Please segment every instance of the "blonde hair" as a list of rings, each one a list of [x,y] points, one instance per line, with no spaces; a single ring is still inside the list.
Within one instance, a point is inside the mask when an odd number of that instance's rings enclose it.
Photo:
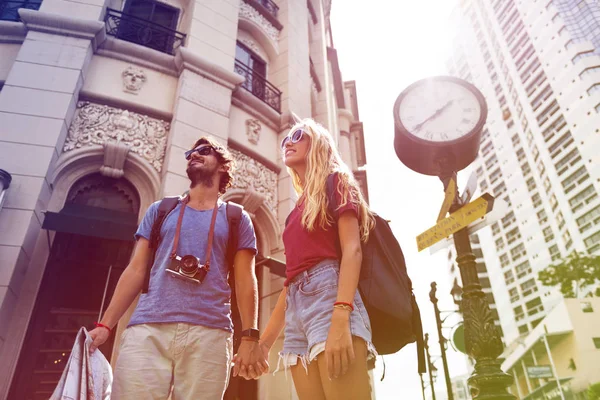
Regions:
[[[300,180],[300,176],[291,168],[286,168],[291,176],[294,188],[297,194],[303,198],[304,208],[301,221],[303,226],[309,231],[314,230],[317,224],[323,229],[330,227],[334,222],[328,211],[328,198],[326,188],[326,182],[329,175],[337,172],[338,180],[337,191],[341,200],[338,208],[344,207],[349,201],[355,203],[357,207],[361,241],[367,242],[370,231],[374,225],[374,218],[361,192],[359,185],[347,165],[343,162],[330,133],[321,125],[309,118],[297,122],[290,130],[290,133],[299,129],[303,130],[305,135],[310,136],[310,143],[306,159],[306,172],[304,185]]]

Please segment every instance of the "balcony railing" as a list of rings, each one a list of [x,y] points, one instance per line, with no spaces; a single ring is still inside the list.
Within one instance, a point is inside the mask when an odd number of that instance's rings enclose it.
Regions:
[[[278,14],[279,8],[272,0],[254,0],[255,2],[259,4],[267,10],[273,17],[277,18]]]
[[[241,85],[242,87],[250,92],[272,108],[277,112],[281,112],[281,91],[269,82],[261,75],[255,72],[246,65],[238,60],[236,60],[234,70],[237,73],[245,77],[245,81]]]
[[[111,35],[123,40],[135,43],[172,55],[177,48],[183,45],[186,35],[180,32],[165,27],[150,21],[146,20],[112,9],[108,8],[105,16],[106,30],[107,34]]]
[[[0,20],[7,21],[20,21],[20,17],[17,11],[22,8],[33,10],[38,10],[41,5],[41,0],[37,1],[12,1],[0,0]]]

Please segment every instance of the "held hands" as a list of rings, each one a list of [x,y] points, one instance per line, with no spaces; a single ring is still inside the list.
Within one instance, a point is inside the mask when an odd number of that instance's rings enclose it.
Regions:
[[[325,355],[327,364],[329,379],[334,379],[339,377],[347,372],[350,365],[354,362],[355,356],[350,328],[350,311],[334,307],[331,325],[327,338],[325,346]]]
[[[238,352],[233,359],[234,364],[233,373],[234,378],[238,375],[248,380],[251,379],[256,379],[269,371],[268,356],[270,348],[265,343],[253,340],[242,339]]]

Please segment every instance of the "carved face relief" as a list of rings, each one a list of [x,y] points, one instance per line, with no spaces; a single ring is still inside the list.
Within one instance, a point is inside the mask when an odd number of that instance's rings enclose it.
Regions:
[[[256,119],[248,119],[246,121],[248,141],[254,144],[257,144],[260,138],[260,134],[261,128],[260,121]]]
[[[122,72],[123,86],[123,90],[128,93],[137,94],[147,79],[145,72],[142,69],[130,66]]]

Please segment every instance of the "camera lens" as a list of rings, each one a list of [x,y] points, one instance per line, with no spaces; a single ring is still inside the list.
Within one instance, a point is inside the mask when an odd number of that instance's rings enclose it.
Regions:
[[[197,258],[191,255],[187,255],[183,257],[182,257],[180,265],[181,272],[187,275],[194,275],[197,270],[198,266],[198,262]]]

